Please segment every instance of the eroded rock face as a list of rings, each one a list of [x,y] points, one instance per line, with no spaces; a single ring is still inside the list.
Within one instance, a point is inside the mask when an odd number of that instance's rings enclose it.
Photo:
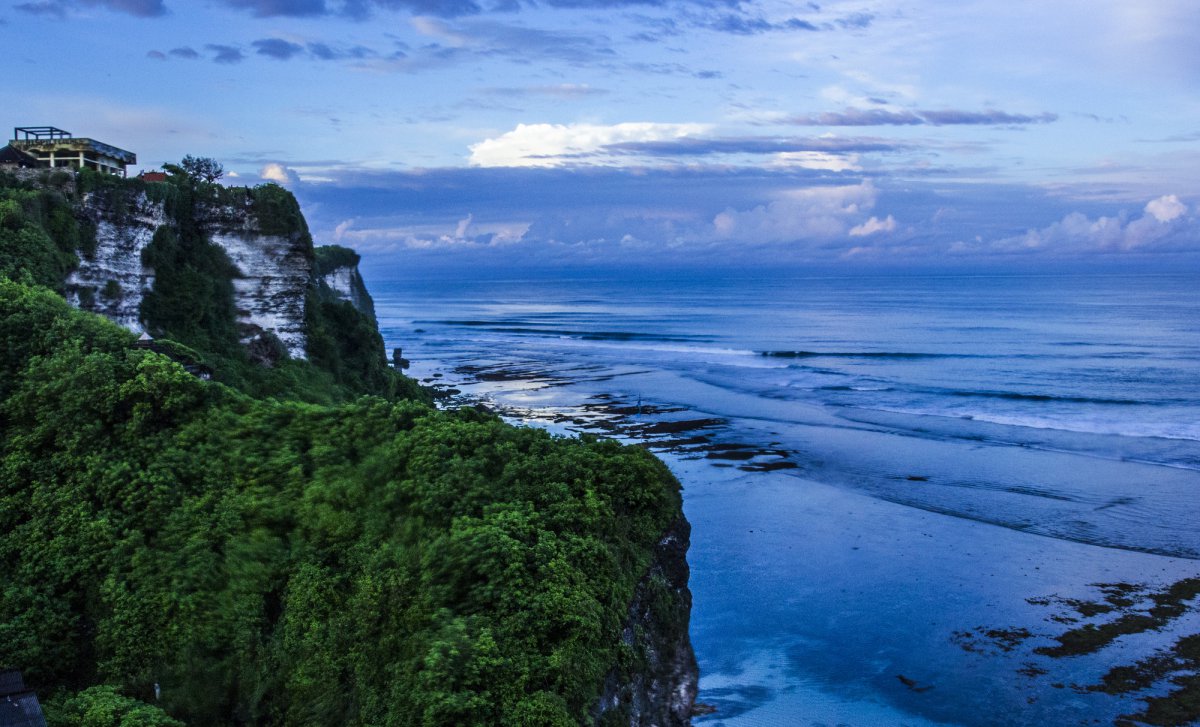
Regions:
[[[157,229],[168,222],[164,207],[140,195],[122,210],[114,210],[90,195],[80,211],[95,228],[96,245],[91,254],[82,253],[79,267],[68,277],[65,286],[67,300],[75,306],[99,313],[136,332],[143,331],[139,318],[139,308],[145,293],[153,287],[155,272],[142,264],[142,251],[152,240]]]
[[[692,597],[688,587],[689,569],[685,556],[690,543],[690,524],[681,515],[657,544],[652,565],[637,586],[621,638],[632,649],[635,662],[631,670],[614,669],[607,676],[602,694],[593,714],[595,724],[619,724],[634,727],[687,727],[690,723],[698,688],[698,668],[688,633]]]
[[[313,273],[308,239],[302,236],[263,235],[258,229],[253,216],[247,209],[206,210],[205,235],[222,248],[240,273],[233,281],[242,344],[261,347],[266,333],[275,335],[292,358],[306,358],[305,307],[307,290]],[[96,227],[96,244],[93,253],[81,255],[80,267],[66,281],[67,298],[72,304],[101,314],[138,333],[144,330],[138,313],[143,299],[154,283],[154,271],[143,264],[142,253],[160,226],[174,224],[161,204],[139,194],[116,211],[100,195],[86,195],[78,212]]]
[[[291,358],[304,358],[306,349],[305,312],[306,291],[312,271],[311,261],[301,240],[278,236],[257,234],[250,219],[238,229],[222,229],[210,233],[210,240],[223,248],[240,273],[240,277],[234,279],[235,302],[244,345],[268,332],[272,333],[282,342]]]
[[[375,317],[373,302],[367,290],[356,264],[338,267],[326,272],[319,277],[319,282],[328,288],[331,293],[338,298],[349,301],[359,311],[374,321]]]

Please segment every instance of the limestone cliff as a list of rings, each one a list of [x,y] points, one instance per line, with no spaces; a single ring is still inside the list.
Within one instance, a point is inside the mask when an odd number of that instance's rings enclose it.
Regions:
[[[160,227],[169,223],[163,203],[152,202],[143,193],[116,209],[112,199],[90,194],[76,212],[89,222],[94,230],[94,244],[80,252],[80,264],[68,278],[65,285],[66,298],[75,306],[99,313],[132,330],[139,332],[143,330],[140,321],[140,305],[145,293],[154,286],[154,271],[142,264],[142,253]]]
[[[237,271],[233,277],[234,299],[240,338],[245,345],[269,333],[279,340],[291,358],[306,358],[306,292],[313,279],[312,244],[304,230],[265,230],[253,211],[250,198],[244,198],[240,204],[200,206],[195,221],[206,238],[222,249]],[[120,195],[89,192],[82,195],[76,213],[95,229],[94,245],[80,253],[80,263],[64,284],[67,298],[76,306],[97,312],[137,332],[145,329],[140,313],[142,301],[155,284],[155,270],[145,263],[143,253],[160,228],[179,226],[178,214],[172,214],[165,199],[154,200],[146,191]],[[356,269],[341,272],[343,276],[357,275]]]
[[[268,332],[281,341],[292,358],[304,358],[306,354],[306,332],[305,309],[307,288],[313,276],[311,239],[301,234],[266,234],[248,206],[242,209],[228,209],[205,223],[209,239],[223,249],[239,273],[233,280],[240,333],[245,344]]]
[[[368,292],[358,268],[360,258],[357,253],[350,249],[335,245],[315,247],[315,260],[313,270],[313,279],[322,295],[351,303],[355,309],[367,316],[372,321],[376,321],[372,298]]]
[[[632,662],[615,667],[607,676],[602,694],[593,715],[596,725],[640,727],[686,727],[691,724],[691,716],[698,689],[698,667],[688,636],[691,596],[688,586],[689,570],[686,555],[690,542],[690,523],[681,515],[664,534],[655,549],[652,564],[637,586],[623,630],[622,638]]]

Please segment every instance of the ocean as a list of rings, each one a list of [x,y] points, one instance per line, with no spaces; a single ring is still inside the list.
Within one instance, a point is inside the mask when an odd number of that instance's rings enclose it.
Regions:
[[[964,275],[591,275],[467,276],[459,275],[368,280],[387,347],[402,347],[412,375],[444,391],[446,405],[484,403],[509,419],[568,435],[591,432],[642,444],[663,457],[683,483],[685,512],[692,523],[692,637],[702,672],[700,701],[716,709],[697,725],[1034,725],[1105,724],[1144,708],[1140,698],[1168,692],[1169,683],[1115,696],[1092,688],[1112,666],[1131,664],[1200,629],[1200,619],[1190,609],[1156,628],[1121,636],[1093,653],[1065,656],[1048,653],[1065,631],[1147,611],[1157,591],[1200,570],[1200,274]]]

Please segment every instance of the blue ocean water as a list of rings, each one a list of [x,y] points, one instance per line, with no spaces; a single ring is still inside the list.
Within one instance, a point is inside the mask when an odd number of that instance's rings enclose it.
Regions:
[[[1075,724],[1137,711],[1137,701],[1062,687],[1097,679],[1108,666],[1154,652],[1172,633],[1127,638],[1102,654],[1055,661],[1032,652],[1061,629],[1038,598],[1094,597],[1096,583],[1127,581],[1155,586],[1200,572],[1200,278],[1194,274],[813,276],[780,274],[757,276],[707,275],[369,279],[385,341],[413,361],[412,374],[457,392],[454,402],[484,401],[508,416],[562,432],[601,431],[632,440],[668,430],[674,440],[651,442],[681,478],[692,531],[693,637],[703,673],[701,700],[719,707],[703,724]],[[1026,629],[1029,648],[975,648],[964,634],[999,628]],[[695,429],[662,427],[663,421],[696,423]]]

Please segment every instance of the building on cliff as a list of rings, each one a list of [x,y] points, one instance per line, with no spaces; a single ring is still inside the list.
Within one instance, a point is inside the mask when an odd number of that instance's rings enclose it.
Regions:
[[[136,164],[136,154],[89,138],[76,138],[71,133],[56,127],[45,126],[41,127],[15,127],[12,140],[0,152],[0,164],[9,164],[17,166],[62,167],[77,169],[86,168],[117,175],[125,176],[127,165]]]

